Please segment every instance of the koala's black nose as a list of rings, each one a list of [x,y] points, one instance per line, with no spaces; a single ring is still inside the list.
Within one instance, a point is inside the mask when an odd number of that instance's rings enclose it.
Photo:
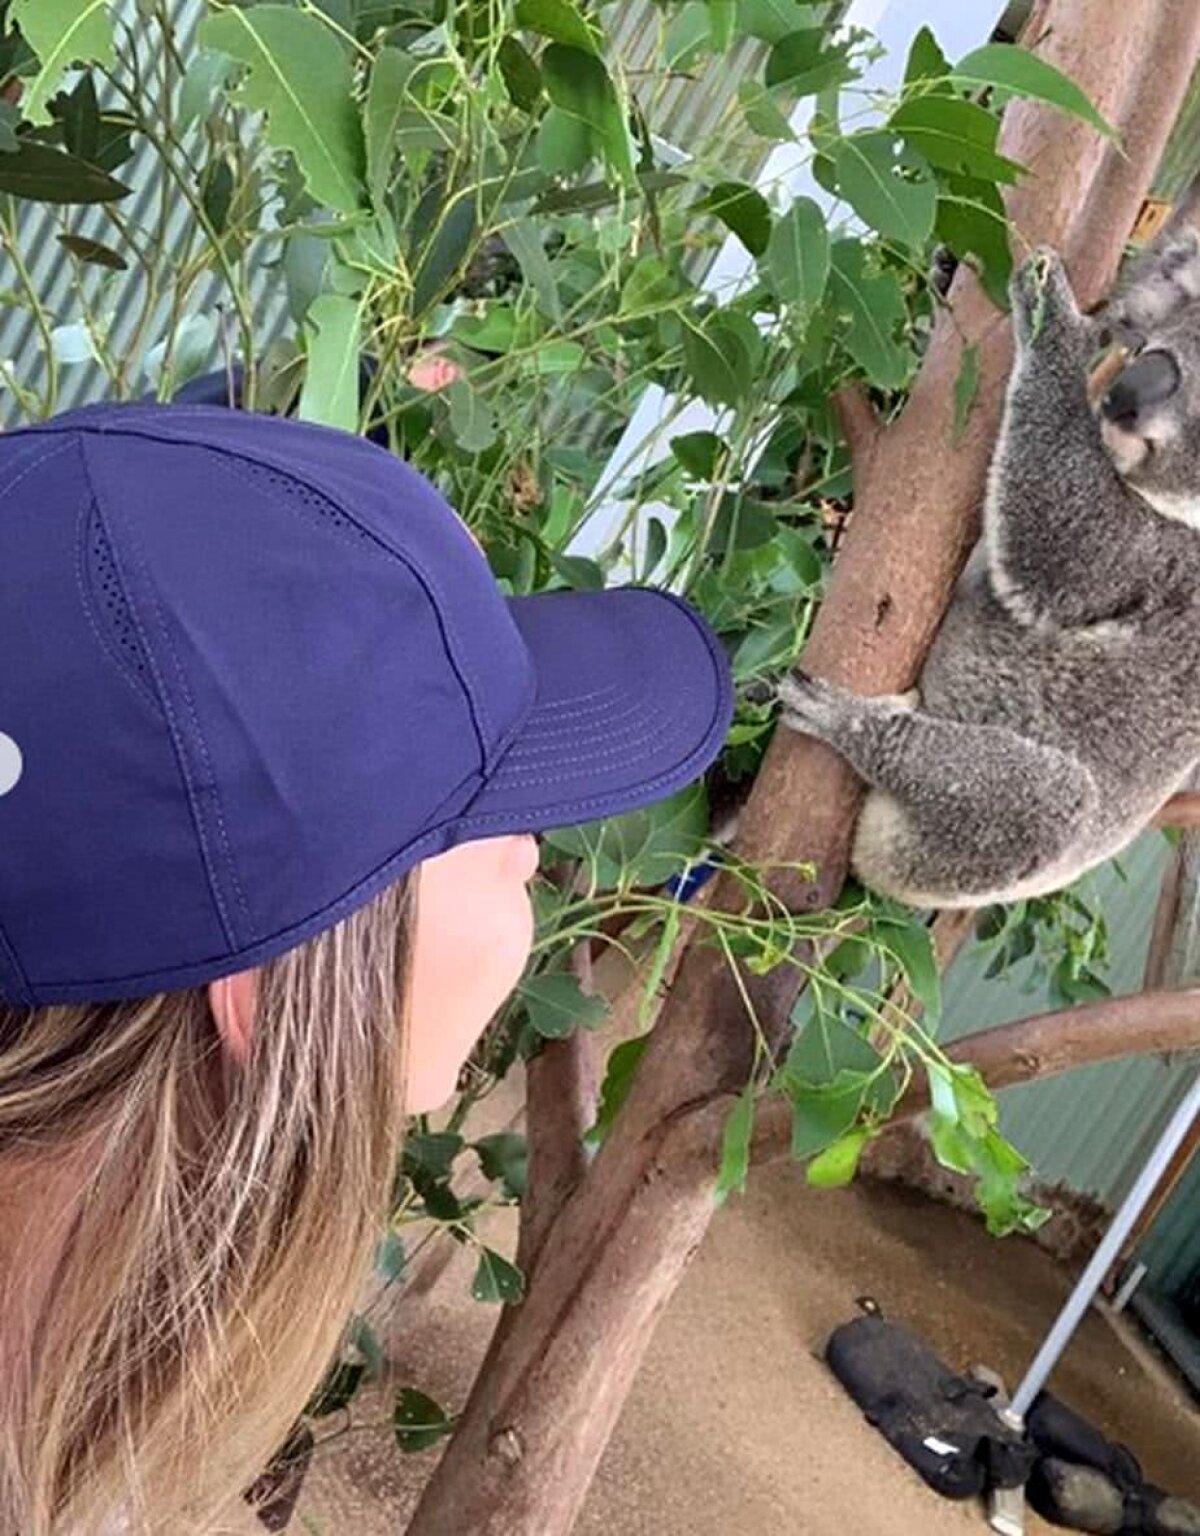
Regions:
[[[1101,408],[1103,415],[1116,425],[1129,429],[1135,426],[1143,412],[1169,399],[1180,388],[1181,376],[1177,363],[1170,354],[1160,349],[1142,352],[1118,374],[1102,401]]]

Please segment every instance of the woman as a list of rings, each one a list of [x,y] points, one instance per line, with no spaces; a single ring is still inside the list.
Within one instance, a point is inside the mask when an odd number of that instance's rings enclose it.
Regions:
[[[405,1115],[441,1104],[476,1037],[522,972],[532,934],[525,885],[537,865],[531,831],[623,812],[680,789],[716,757],[732,714],[729,674],[714,637],[682,602],[642,590],[551,594],[505,602],[469,534],[428,483],[382,449],[340,433],[213,407],[96,407],[0,438],[0,1387],[0,1530],[7,1536],[233,1530],[238,1499],[280,1443],[332,1359],[384,1222]]]

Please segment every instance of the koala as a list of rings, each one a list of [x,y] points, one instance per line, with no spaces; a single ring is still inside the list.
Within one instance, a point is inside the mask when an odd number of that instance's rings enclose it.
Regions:
[[[1200,761],[1200,237],[1190,228],[1169,227],[1138,261],[1106,310],[1094,317],[1080,312],[1059,257],[1041,249],[1018,267],[1011,289],[1015,352],[1002,425],[990,466],[981,541],[962,575],[913,695],[864,697],[798,671],[779,686],[783,725],[819,738],[841,753],[870,787],[852,849],[852,867],[866,886],[917,907],[950,908],[1016,900],[1057,890],[1124,848]],[[1130,353],[1098,402],[1089,399],[1089,368],[1114,332]]]

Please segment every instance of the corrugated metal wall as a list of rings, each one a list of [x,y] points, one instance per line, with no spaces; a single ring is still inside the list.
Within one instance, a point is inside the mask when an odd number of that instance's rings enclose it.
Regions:
[[[1087,1067],[1046,1081],[1005,1090],[1000,1094],[1003,1130],[1032,1161],[1041,1177],[1091,1195],[1111,1207],[1120,1202],[1196,1072],[1197,1065],[1168,1064],[1153,1056]],[[1110,867],[1096,875],[1094,889],[1109,922],[1111,949],[1110,983],[1118,994],[1140,991],[1156,897],[1169,852],[1165,837],[1153,832],[1145,834],[1120,861],[1124,879]],[[943,1041],[963,1038],[983,1029],[1038,1013],[1051,1006],[1045,989],[1031,984],[1033,962],[1024,962],[1005,977],[984,981],[988,952],[968,950],[951,968],[946,978]],[[1176,1267],[1200,1261],[1200,1201],[1181,1188],[1166,1218],[1155,1226],[1143,1254],[1157,1282]],[[1194,1196],[1200,1196],[1200,1167],[1198,1163],[1187,1183]]]
[[[1189,1284],[1195,1285],[1200,1273],[1200,1157],[1195,1157],[1162,1213],[1155,1222],[1139,1252],[1139,1258],[1146,1263],[1155,1286],[1161,1293],[1177,1295]]]
[[[9,199],[17,215],[20,249],[33,286],[59,325],[78,321],[82,308],[73,288],[76,265],[57,240],[60,233],[69,232],[119,246],[112,224],[103,208],[58,208]],[[112,273],[91,265],[79,268],[79,280],[91,306],[115,315],[111,332],[114,354],[127,353],[136,336],[147,291],[144,271],[133,264],[126,273]],[[120,216],[146,237],[157,241],[162,180],[161,163],[154,149],[142,139],[133,160],[116,174],[136,191],[116,206]],[[23,309],[0,310],[0,358],[13,360],[20,381],[41,392],[46,382],[45,350],[33,317]],[[250,290],[263,347],[280,332],[287,314],[278,276],[259,262],[252,274]],[[59,411],[102,398],[109,394],[109,382],[98,362],[60,364]],[[136,0],[121,0],[118,25],[129,22],[145,78],[156,79],[161,57],[155,30],[136,18]],[[228,292],[217,275],[202,277],[188,297],[183,314],[219,319],[230,308]],[[182,249],[193,215],[185,199],[175,190],[169,196],[162,248],[172,254]],[[178,0],[176,11],[182,50],[188,56],[204,7],[200,0]],[[158,341],[169,315],[169,295],[163,297],[138,349],[143,355]],[[0,390],[0,421],[10,425],[20,416],[16,403],[8,393]],[[0,287],[17,287],[16,272],[7,253],[0,253]],[[142,386],[149,391],[155,381],[145,376]],[[213,346],[212,362],[217,363],[219,348]]]

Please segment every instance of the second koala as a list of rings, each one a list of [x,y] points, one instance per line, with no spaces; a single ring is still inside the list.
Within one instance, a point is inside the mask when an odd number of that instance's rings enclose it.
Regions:
[[[1127,845],[1200,760],[1200,301],[1200,237],[1187,228],[1171,232],[1142,257],[1102,320],[1081,314],[1057,255],[1039,251],[1018,270],[1011,289],[1016,355],[985,502],[983,538],[961,579],[919,681],[919,697],[863,697],[797,672],[780,686],[784,724],[822,739],[841,752],[871,787],[856,832],[852,862],[858,877],[875,890],[918,906],[955,907],[1013,900],[1056,890]],[[1102,342],[1104,320],[1141,348],[1112,382],[1097,414],[1088,397],[1088,369]]]

